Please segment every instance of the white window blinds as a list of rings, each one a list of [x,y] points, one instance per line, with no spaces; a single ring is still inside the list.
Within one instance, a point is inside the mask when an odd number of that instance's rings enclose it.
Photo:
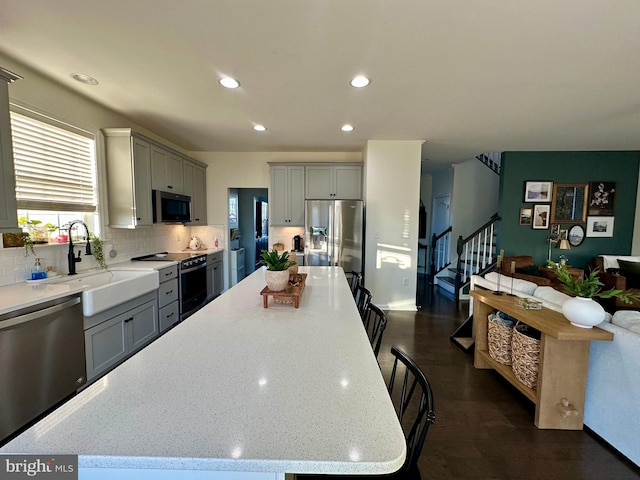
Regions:
[[[45,122],[11,111],[11,122],[16,181],[16,193],[18,208],[32,210],[95,212],[97,208],[95,152],[95,140],[91,134],[69,126],[44,117]]]

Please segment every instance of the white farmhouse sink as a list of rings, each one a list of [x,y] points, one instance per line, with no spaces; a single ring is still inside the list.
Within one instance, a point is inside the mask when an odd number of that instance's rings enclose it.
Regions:
[[[159,275],[157,271],[104,271],[93,274],[76,277],[59,282],[67,284],[78,284],[88,287],[82,292],[83,312],[84,316],[91,316],[158,289],[159,285]]]

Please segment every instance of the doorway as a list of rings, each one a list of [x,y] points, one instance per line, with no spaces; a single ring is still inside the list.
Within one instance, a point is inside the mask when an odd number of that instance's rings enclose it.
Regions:
[[[249,275],[260,267],[259,259],[261,250],[268,248],[269,225],[268,212],[268,188],[232,188],[229,196],[237,196],[237,218],[235,218],[236,230],[236,239],[233,243],[232,247],[243,249],[244,255],[245,274]]]

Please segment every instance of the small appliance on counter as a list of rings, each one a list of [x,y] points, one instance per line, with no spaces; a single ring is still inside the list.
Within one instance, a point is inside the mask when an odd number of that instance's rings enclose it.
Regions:
[[[196,236],[195,236],[191,238],[189,245],[189,249],[193,250],[197,250],[203,247],[202,241]]]
[[[303,237],[299,235],[295,235],[293,238],[292,249],[292,251],[296,252],[300,252],[303,251]]]

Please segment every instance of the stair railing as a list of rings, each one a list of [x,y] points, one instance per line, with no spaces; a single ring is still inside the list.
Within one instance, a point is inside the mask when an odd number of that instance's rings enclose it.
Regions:
[[[475,157],[488,167],[495,173],[500,175],[501,169],[501,152],[491,152],[487,153],[483,153]]]
[[[450,252],[452,226],[449,226],[448,228],[439,234],[433,234],[431,244],[431,259],[428,279],[430,286],[434,285],[436,275],[448,267],[451,263],[451,250]]]
[[[481,273],[489,269],[496,260],[495,225],[501,218],[496,212],[490,219],[490,220],[466,238],[459,237],[457,243],[457,253],[458,257],[457,262],[455,280],[455,300],[459,300],[461,289],[469,284],[471,275]]]

